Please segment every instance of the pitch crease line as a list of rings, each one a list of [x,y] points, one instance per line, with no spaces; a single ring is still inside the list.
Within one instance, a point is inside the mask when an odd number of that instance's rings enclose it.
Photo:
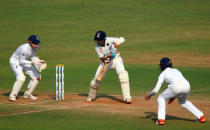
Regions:
[[[34,111],[23,112],[17,113],[13,113],[4,115],[0,115],[0,117],[9,116],[23,115],[25,114],[36,113],[40,112],[53,110],[66,109],[71,109],[84,107],[93,105],[91,104],[85,104],[87,105],[83,105],[72,107],[61,107],[57,108],[53,107],[51,108],[45,109]]]

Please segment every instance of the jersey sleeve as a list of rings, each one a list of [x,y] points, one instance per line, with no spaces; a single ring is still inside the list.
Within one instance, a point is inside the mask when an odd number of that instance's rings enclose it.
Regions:
[[[164,73],[162,72],[159,76],[158,80],[155,87],[151,92],[150,95],[154,95],[154,94],[158,93],[158,92],[160,89],[164,81]]]
[[[109,37],[109,41],[110,43],[115,44],[118,40],[120,38],[114,37]]]
[[[34,58],[35,59],[36,56],[35,53],[31,56],[30,60],[31,59],[32,62]]]
[[[27,48],[23,48],[21,51],[20,56],[20,60],[19,58],[20,64],[25,65],[32,65],[32,61],[27,60],[28,51]]]
[[[124,37],[110,37],[110,39],[109,39],[111,43],[118,45],[122,44],[124,41],[125,43],[125,41]]]

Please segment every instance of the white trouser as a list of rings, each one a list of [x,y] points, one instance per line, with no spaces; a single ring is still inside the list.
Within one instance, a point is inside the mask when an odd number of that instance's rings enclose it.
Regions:
[[[24,72],[31,77],[31,80],[37,80],[37,78],[41,75],[39,75],[34,67],[34,66],[31,65],[27,66],[18,65],[20,64],[17,62],[10,62],[10,67],[11,67],[13,71],[16,76],[16,81],[22,81],[22,83],[18,83],[17,85],[17,82],[14,83],[11,94],[9,95],[12,96],[17,96],[19,92],[19,91],[23,84],[26,78],[24,74]],[[31,85],[28,85],[28,89],[30,86]]]
[[[104,77],[109,70],[111,69],[115,69],[116,70],[116,74],[117,73],[119,78],[123,76],[119,76],[123,73],[126,73],[127,75],[127,71],[125,70],[123,62],[121,57],[120,56],[116,56],[110,63],[103,77],[104,79]],[[124,79],[127,79],[123,82],[122,83],[120,79],[120,81],[123,95],[124,99],[131,99],[130,92],[130,87],[129,82],[128,75],[124,76],[127,77]],[[103,64],[102,62],[99,66],[93,79],[91,82],[90,86],[95,86],[98,89],[100,85],[101,82],[97,81],[96,78],[98,74],[99,74],[101,69],[103,65]],[[91,90],[92,87],[90,87]],[[91,97],[94,98],[96,97]],[[96,90],[95,92],[97,92]]]
[[[180,93],[178,94],[174,92],[171,88],[167,88],[164,92],[160,94],[157,100],[158,102],[158,119],[162,119],[165,120],[166,110],[166,100],[172,98],[172,97],[177,98],[178,98],[178,101],[181,106],[190,112],[198,119],[200,119],[201,116],[203,116],[203,113],[198,109],[189,101],[186,99],[188,99],[189,91],[189,89],[187,93]],[[183,90],[186,91],[186,90],[187,89]]]
[[[26,79],[25,78],[24,72],[32,78],[30,79],[38,79],[36,78],[40,76],[37,72],[33,65],[29,65],[25,66],[21,65],[18,63],[14,62],[10,62],[10,67],[11,67],[13,71],[16,76],[16,79],[18,79],[22,81]]]

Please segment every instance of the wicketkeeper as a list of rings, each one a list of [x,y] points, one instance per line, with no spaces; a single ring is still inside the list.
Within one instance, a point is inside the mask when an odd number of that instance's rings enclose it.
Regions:
[[[94,38],[95,44],[96,42],[95,50],[98,56],[101,60],[101,62],[96,72],[95,76],[92,80],[90,84],[90,88],[87,100],[88,101],[90,102],[95,100],[96,99],[96,95],[102,80],[107,72],[111,69],[115,69],[118,75],[121,86],[123,96],[124,100],[125,103],[130,104],[132,101],[132,99],[130,95],[130,89],[128,72],[125,70],[123,62],[119,52],[116,48],[118,46],[124,42],[126,40],[122,37],[119,38],[115,37],[106,37],[106,33],[103,31],[97,31]]]
[[[160,67],[161,73],[159,76],[158,81],[155,87],[151,92],[146,94],[145,97],[146,100],[148,100],[154,95],[158,92],[161,87],[162,83],[165,82],[168,84],[168,88],[160,94],[157,100],[158,104],[158,119],[156,123],[160,125],[164,125],[164,123],[166,112],[166,100],[168,100],[168,104],[172,103],[176,98],[177,98],[180,105],[187,110],[193,114],[201,123],[205,122],[205,119],[204,114],[189,101],[188,102],[188,97],[190,90],[190,86],[189,82],[185,79],[180,71],[174,68],[172,68],[172,63],[170,59],[165,57],[160,60]]]
[[[47,66],[46,62],[43,60],[41,60],[37,57],[35,55],[40,46],[40,42],[39,38],[35,35],[31,35],[28,39],[28,43],[23,44],[17,48],[10,58],[9,64],[13,71],[16,76],[16,80],[13,86],[12,91],[9,96],[9,100],[11,101],[15,101],[16,99],[17,94],[18,96],[19,91],[24,83],[26,78],[24,74],[25,73],[31,77],[31,79],[28,85],[28,88],[25,92],[23,98],[27,99],[28,98],[36,101],[37,97],[33,96],[32,93],[33,92],[40,81],[41,79],[41,75],[35,70],[37,69],[40,72],[46,68]],[[34,68],[35,65],[36,69]]]

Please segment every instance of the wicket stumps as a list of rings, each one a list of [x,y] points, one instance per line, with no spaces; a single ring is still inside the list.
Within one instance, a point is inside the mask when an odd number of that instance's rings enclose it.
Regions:
[[[64,100],[64,65],[62,64],[58,65],[56,65],[56,100]]]

